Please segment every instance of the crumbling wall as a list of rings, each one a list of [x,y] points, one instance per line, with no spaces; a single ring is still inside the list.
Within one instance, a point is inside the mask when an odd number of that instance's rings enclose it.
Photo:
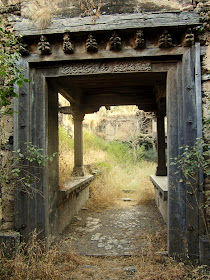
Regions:
[[[130,114],[119,114],[121,115],[108,114],[107,116],[101,117],[95,122],[91,122],[87,120],[84,121],[84,125],[95,133],[100,137],[104,138],[107,141],[113,141],[117,140],[129,142],[135,140],[141,136],[149,136],[153,141],[155,137],[154,125],[153,124],[154,120],[154,116],[150,114],[146,113],[142,111],[137,111],[136,113]]]
[[[203,131],[203,137],[206,144],[210,144],[210,136],[209,123],[206,123],[209,121],[210,99],[210,1],[195,1],[198,2],[195,10],[200,14],[201,21],[203,24],[203,28],[198,36],[198,38],[202,46],[206,46],[206,52],[202,59],[202,70],[201,68],[202,76],[202,84],[203,118],[203,122],[204,126]],[[207,222],[210,229],[210,178],[204,173],[204,188],[206,196],[205,197],[205,207]],[[209,155],[207,155],[206,161],[209,160]]]
[[[5,115],[0,114],[0,134],[1,139],[0,143],[1,155],[0,159],[1,169],[1,174],[0,197],[0,230],[5,230],[14,229],[14,192],[12,188],[10,188],[10,181],[3,178],[9,171],[9,162],[13,156],[13,115]],[[7,22],[7,16],[12,13],[13,14],[20,15],[20,5],[13,5],[11,6],[3,6],[0,10],[0,25],[3,30],[8,33],[12,32],[13,26]],[[0,37],[0,47],[4,52],[12,54],[16,49],[17,46],[8,46],[6,42],[4,37]],[[6,89],[7,81],[8,77],[3,79],[1,75],[0,82],[1,89]],[[12,98],[10,104],[8,107],[13,108],[13,103]]]
[[[77,17],[82,16],[82,17],[90,15],[94,17],[100,14],[105,15],[114,14],[131,13],[135,13],[169,11],[178,11],[193,10],[196,1],[188,0],[103,0],[99,1],[93,0],[85,1],[87,0],[67,0],[47,1],[43,1],[29,1],[23,2],[22,7],[22,16],[27,17],[33,18],[40,23],[41,21],[40,17],[44,16],[47,21],[50,17],[50,13],[57,15],[61,15],[69,17]],[[42,6],[43,12],[39,11],[40,6],[41,8]]]

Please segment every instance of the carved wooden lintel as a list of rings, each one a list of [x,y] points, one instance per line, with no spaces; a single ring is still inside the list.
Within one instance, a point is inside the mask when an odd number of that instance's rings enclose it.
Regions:
[[[122,45],[121,38],[117,35],[118,34],[114,31],[112,35],[112,38],[111,36],[109,43],[110,41],[110,50],[116,51],[120,51],[122,49]]]
[[[134,49],[143,49],[145,46],[145,41],[143,31],[142,29],[141,29],[137,31],[136,34],[135,45]]]
[[[192,28],[188,28],[185,35],[184,44],[185,47],[192,47],[190,46],[194,45],[195,41],[194,39],[194,35],[192,31]]]
[[[38,49],[42,52],[40,53],[44,55],[48,54],[51,54],[50,45],[50,44],[47,40],[46,36],[42,35],[41,34],[40,41],[38,44]]]
[[[65,34],[64,32],[63,39],[63,49],[64,53],[69,54],[73,54],[74,52],[74,48],[70,38],[70,35],[67,31]]]
[[[86,41],[86,46],[87,52],[97,52],[98,50],[98,45],[96,40],[91,33],[90,35],[89,33],[88,39]]]
[[[169,34],[167,29],[164,29],[163,33],[162,34],[159,39],[159,48],[167,48],[172,47],[172,38],[171,34]]]
[[[22,38],[19,40],[19,52],[22,56],[26,56],[29,55],[29,45],[24,42]]]
[[[147,72],[151,71],[151,62],[148,60],[126,60],[126,61],[104,62],[74,62],[68,65],[62,66],[60,68],[60,74],[63,75],[69,75],[76,74],[74,75],[83,74],[95,74],[112,73],[116,73],[137,72]]]

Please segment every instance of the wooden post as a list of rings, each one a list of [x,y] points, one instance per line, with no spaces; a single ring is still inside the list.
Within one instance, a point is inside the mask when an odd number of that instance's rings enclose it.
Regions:
[[[75,176],[84,176],[85,174],[83,162],[83,124],[84,114],[78,112],[74,112],[73,114],[74,124],[74,167],[72,175]]]
[[[167,80],[167,106],[168,128],[168,165],[169,195],[169,254],[175,256],[197,260],[199,256],[199,201],[198,196],[199,186],[184,177],[178,166],[171,165],[173,158],[181,155],[183,151],[180,148],[184,145],[191,147],[195,145],[197,137],[201,130],[201,96],[196,93],[196,86],[199,90],[200,84],[200,77],[196,78],[196,73],[199,77],[199,71],[195,71],[196,65],[195,60],[196,56],[195,47],[187,49],[183,56],[182,61],[177,63],[177,67],[169,70]]]
[[[164,115],[162,114],[156,114],[157,124],[157,160],[158,164],[156,172],[157,177],[158,176],[167,176],[166,160],[165,149],[165,132]]]

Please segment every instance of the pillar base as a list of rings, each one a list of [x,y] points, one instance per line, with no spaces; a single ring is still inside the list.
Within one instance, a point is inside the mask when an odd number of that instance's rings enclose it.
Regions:
[[[156,176],[167,176],[167,167],[160,167],[162,168],[158,167],[157,166],[156,172]]]
[[[85,176],[85,173],[84,166],[80,166],[82,167],[74,167],[72,174],[73,177],[81,177]]]

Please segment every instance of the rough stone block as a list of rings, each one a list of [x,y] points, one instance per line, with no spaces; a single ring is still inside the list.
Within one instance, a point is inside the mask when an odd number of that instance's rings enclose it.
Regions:
[[[203,265],[209,265],[210,267],[210,240],[209,240],[204,237],[200,237],[199,243],[199,247],[200,263]]]
[[[10,256],[14,255],[17,250],[20,243],[20,233],[13,231],[1,231],[0,234],[0,250],[2,250],[5,256],[12,257]]]

